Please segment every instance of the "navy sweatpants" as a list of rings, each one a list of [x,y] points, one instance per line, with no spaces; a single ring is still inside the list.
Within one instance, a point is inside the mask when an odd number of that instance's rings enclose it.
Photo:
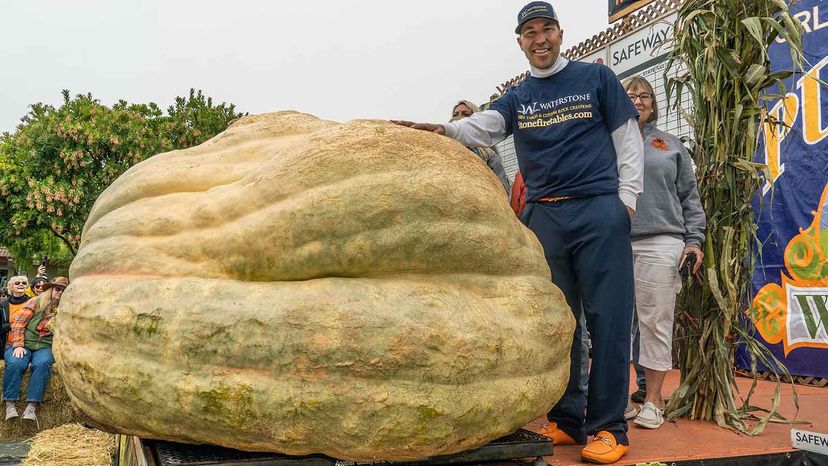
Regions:
[[[589,379],[588,400],[579,382],[582,363],[581,327],[576,324],[571,353],[570,375],[566,391],[560,400],[546,416],[577,441],[582,442],[602,429],[613,433],[619,443],[629,445],[624,411],[628,394],[631,325],[634,302],[633,268],[630,235],[630,220],[626,209],[616,193],[553,202],[528,204],[521,218],[540,240],[551,271],[553,283],[562,290],[577,322],[584,311],[592,343],[592,362]]]

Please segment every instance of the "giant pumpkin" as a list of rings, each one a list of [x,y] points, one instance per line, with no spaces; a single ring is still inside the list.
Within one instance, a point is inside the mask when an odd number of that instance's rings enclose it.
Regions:
[[[378,121],[328,122],[295,111],[245,117],[201,146],[155,156],[129,169],[99,197],[88,219],[56,324],[54,349],[72,401],[94,422],[110,430],[146,437],[300,455],[318,453],[349,460],[403,460],[455,452],[482,445],[545,413],[559,398],[567,382],[573,320],[561,292],[552,285],[540,243],[514,216],[497,179],[475,155],[451,139]]]

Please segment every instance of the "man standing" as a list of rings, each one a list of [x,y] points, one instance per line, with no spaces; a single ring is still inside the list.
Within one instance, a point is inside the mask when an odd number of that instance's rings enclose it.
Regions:
[[[547,415],[550,424],[541,431],[559,445],[587,444],[581,451],[582,460],[599,463],[615,463],[628,451],[627,426],[624,417],[629,379],[630,331],[634,299],[630,223],[643,183],[642,161],[643,145],[637,125],[637,113],[616,76],[604,65],[571,62],[559,55],[564,32],[550,3],[534,0],[519,11],[516,31],[518,43],[530,63],[530,76],[491,104],[490,109],[459,121],[442,125],[395,121],[399,124],[448,136],[467,146],[492,146],[512,133],[527,192],[527,204],[522,219],[541,241],[555,283],[564,293],[577,322],[583,311],[592,340],[592,362],[587,400],[579,381],[582,359],[580,326],[576,326],[571,353],[570,380],[563,396]],[[588,435],[595,436],[587,445]]]

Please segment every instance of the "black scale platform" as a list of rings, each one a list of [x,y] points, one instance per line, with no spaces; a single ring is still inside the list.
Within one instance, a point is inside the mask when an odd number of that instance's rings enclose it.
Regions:
[[[523,429],[510,435],[493,441],[479,448],[450,455],[436,457],[410,462],[393,462],[365,463],[337,460],[322,455],[300,456],[289,456],[271,453],[260,453],[246,452],[212,446],[181,444],[163,441],[145,441],[160,466],[340,466],[356,466],[374,464],[381,464],[405,466],[429,466],[510,461],[525,458],[538,458],[552,455],[553,449],[552,443],[548,438]]]

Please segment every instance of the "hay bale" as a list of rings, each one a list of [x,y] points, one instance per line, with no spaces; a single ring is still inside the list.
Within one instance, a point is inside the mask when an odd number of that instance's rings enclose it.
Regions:
[[[112,461],[112,456],[115,449],[115,436],[97,430],[85,428],[79,424],[73,423],[39,432],[32,440],[32,445],[22,465],[27,466],[75,466],[79,465],[92,466],[109,466]]]
[[[25,371],[21,385],[20,400],[17,404],[20,415],[16,420],[4,421],[5,405],[0,412],[0,434],[0,439],[14,439],[21,440],[30,438],[41,430],[49,429],[66,424],[77,422],[82,420],[81,416],[74,409],[65,390],[63,380],[60,373],[53,367],[52,375],[46,389],[43,402],[38,408],[37,413],[38,419],[37,423],[22,420],[22,413],[26,406],[25,397],[31,371]],[[0,380],[5,369],[4,365],[0,369]]]

